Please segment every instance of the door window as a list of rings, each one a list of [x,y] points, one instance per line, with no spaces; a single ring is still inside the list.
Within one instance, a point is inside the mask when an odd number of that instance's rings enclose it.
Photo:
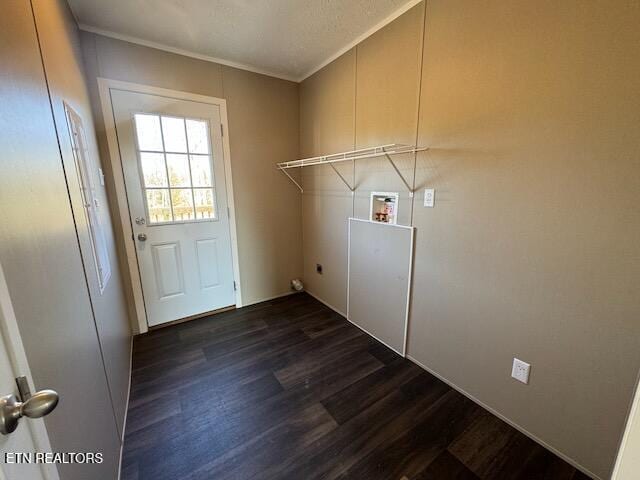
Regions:
[[[215,187],[212,169],[212,159],[210,149],[208,121],[203,120],[143,113],[134,114],[134,122],[136,131],[138,156],[148,220],[149,224],[165,224],[216,220],[218,214],[215,203]]]

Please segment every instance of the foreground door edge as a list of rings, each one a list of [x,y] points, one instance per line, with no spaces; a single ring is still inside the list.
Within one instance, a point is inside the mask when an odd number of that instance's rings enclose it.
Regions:
[[[10,466],[6,464],[4,456],[6,452],[21,452],[25,451],[48,452],[52,450],[45,424],[42,419],[34,419],[22,418],[15,432],[8,435],[0,436],[0,452],[2,456],[2,476],[7,480],[59,480],[59,475],[55,464],[25,465],[14,465]],[[18,394],[13,379],[19,376],[26,376],[29,381],[31,391],[37,391],[32,382],[32,378],[27,359],[18,328],[17,322],[9,294],[2,266],[0,264],[0,328],[1,332],[0,345],[0,371],[3,377],[0,383],[0,396],[11,393]],[[4,391],[9,387],[11,391]]]

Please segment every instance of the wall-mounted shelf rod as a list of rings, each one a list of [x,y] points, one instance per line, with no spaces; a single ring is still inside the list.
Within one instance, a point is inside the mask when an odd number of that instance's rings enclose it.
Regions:
[[[332,164],[334,163],[348,161],[353,161],[370,158],[385,156],[391,164],[411,194],[414,194],[411,188],[400,172],[398,168],[391,158],[392,155],[415,153],[428,150],[428,148],[402,144],[388,144],[384,145],[321,156],[308,158],[278,163],[277,168],[283,171],[292,182],[303,192],[302,186],[286,171],[287,169],[318,165],[329,164],[351,192],[355,192],[355,185],[353,188]]]
[[[409,194],[412,198],[414,192],[413,188],[410,186],[403,176],[399,169],[393,161],[390,155],[389,154],[385,154],[385,156],[391,165],[406,187],[409,192]]]
[[[286,170],[281,168],[280,170],[295,184],[302,194],[304,192],[303,187],[291,176]]]
[[[333,164],[334,163],[329,163],[329,164],[334,171],[342,181],[352,193],[353,194],[355,190],[355,185],[353,188],[344,177],[337,169]]]

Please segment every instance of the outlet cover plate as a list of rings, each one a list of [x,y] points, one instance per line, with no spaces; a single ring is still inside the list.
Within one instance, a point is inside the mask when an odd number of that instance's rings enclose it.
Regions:
[[[433,189],[425,189],[424,192],[424,207],[434,208],[435,193],[435,190]]]
[[[516,358],[514,358],[513,363],[511,376],[515,379],[525,384],[529,383],[530,368],[531,366],[530,364]]]

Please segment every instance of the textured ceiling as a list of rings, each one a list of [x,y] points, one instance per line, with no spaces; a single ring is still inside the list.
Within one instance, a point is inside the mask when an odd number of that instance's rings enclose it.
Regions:
[[[357,39],[407,5],[417,3],[407,0],[67,0],[82,28],[97,31],[102,30],[125,38],[129,37],[204,56],[221,59],[281,77],[299,80]]]

